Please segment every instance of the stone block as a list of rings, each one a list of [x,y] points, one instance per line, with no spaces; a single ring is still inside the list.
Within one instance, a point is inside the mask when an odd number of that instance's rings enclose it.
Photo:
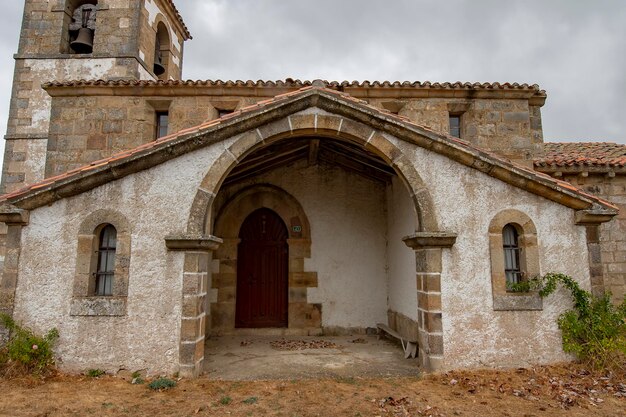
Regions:
[[[181,341],[187,341],[194,342],[202,335],[200,332],[201,328],[200,327],[200,320],[197,318],[191,319],[187,319],[183,318],[181,325]]]
[[[369,140],[365,145],[365,149],[370,151],[382,157],[387,163],[391,163],[391,161],[395,161],[402,153],[401,151],[380,132],[376,132]],[[369,138],[365,138],[366,140]]]
[[[335,132],[337,132],[341,121],[341,117],[333,115],[323,115],[319,114],[317,118],[317,127],[318,131],[325,130]]]
[[[504,112],[503,115],[503,121],[507,123],[525,122],[529,122],[529,117],[530,117],[528,112]]]
[[[307,301],[307,288],[305,287],[292,287],[290,288],[289,289],[289,303],[298,303],[302,302],[306,303]]]
[[[442,271],[441,250],[440,248],[430,248],[428,249],[420,249],[415,251],[416,261],[416,269],[418,273],[420,272],[439,273]]]
[[[223,287],[219,288],[217,301],[221,303],[224,302],[230,303],[234,303],[236,298],[236,287],[232,286],[234,287]]]
[[[441,311],[441,294],[431,294],[422,292],[418,292],[418,307],[426,311]]]
[[[429,332],[443,332],[442,321],[442,313],[438,313],[424,312],[424,328]]]
[[[217,288],[232,287],[236,286],[237,278],[236,273],[224,273],[220,272],[212,275],[212,288]]]
[[[259,127],[262,137],[266,140],[276,136],[281,136],[287,134],[291,134],[291,130],[289,124],[288,118],[284,118],[277,121],[272,122],[261,127]]]
[[[262,140],[255,130],[253,131],[249,131],[241,135],[228,149],[237,159],[240,159],[257,144],[261,143]]]
[[[317,287],[318,285],[317,272],[289,272],[289,287]]]
[[[443,335],[437,334],[429,334],[428,339],[429,353],[433,355],[443,355],[444,352]]]

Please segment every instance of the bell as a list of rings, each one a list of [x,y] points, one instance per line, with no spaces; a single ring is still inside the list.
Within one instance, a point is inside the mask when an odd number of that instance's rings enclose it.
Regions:
[[[155,61],[153,71],[154,69],[154,74],[158,76],[163,74],[164,72],[165,74],[165,68],[160,62],[156,62]]]
[[[85,27],[79,29],[77,38],[70,43],[71,48],[77,53],[82,54],[92,53],[93,49],[93,41],[94,35],[93,30]]]

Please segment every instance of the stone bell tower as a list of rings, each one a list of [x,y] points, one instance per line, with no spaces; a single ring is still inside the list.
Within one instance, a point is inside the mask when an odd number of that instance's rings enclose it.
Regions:
[[[0,193],[6,193],[44,179],[46,152],[48,145],[50,110],[50,98],[41,85],[48,82],[66,82],[83,79],[88,80],[157,80],[180,79],[181,75],[184,41],[191,37],[172,0],[26,0],[18,50],[15,56],[15,69],[10,107]]]

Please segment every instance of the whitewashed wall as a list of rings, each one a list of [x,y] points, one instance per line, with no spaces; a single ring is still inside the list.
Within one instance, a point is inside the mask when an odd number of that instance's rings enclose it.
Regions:
[[[322,326],[327,327],[375,327],[377,322],[386,322],[387,298],[386,250],[386,228],[385,185],[339,168],[323,164],[308,167],[305,160],[258,176],[252,181],[243,182],[239,187],[244,187],[254,183],[261,184],[267,183],[280,187],[298,200],[309,220],[312,234],[311,258],[305,260],[305,270],[318,272],[318,287],[308,289],[308,303],[322,303]]]
[[[39,332],[44,332],[53,327],[57,327],[61,336],[56,350],[62,360],[61,367],[67,370],[80,371],[90,368],[98,368],[114,371],[121,368],[134,370],[147,368],[153,372],[178,372],[181,311],[183,254],[167,252],[164,237],[169,234],[185,232],[190,206],[204,174],[223,149],[223,144],[189,154],[161,165],[94,189],[78,196],[58,201],[51,205],[32,210],[29,225],[23,229],[22,243],[15,306],[15,318]],[[76,261],[78,227],[85,217],[98,209],[111,209],[121,213],[132,223],[130,272],[126,317],[78,317],[69,315]]]
[[[517,366],[566,360],[570,357],[562,352],[561,337],[556,322],[558,315],[570,306],[569,295],[563,291],[544,300],[543,311],[493,311],[488,228],[491,219],[499,212],[506,209],[516,209],[528,215],[536,225],[541,273],[558,272],[569,274],[581,283],[583,288],[590,288],[588,260],[584,227],[574,225],[574,211],[549,200],[514,187],[427,150],[392,139],[415,162],[415,166],[431,194],[440,230],[459,234],[453,249],[443,250],[442,297],[445,367]]]
[[[417,217],[413,202],[410,197],[404,184],[398,177],[394,177],[392,183],[387,190],[388,240],[387,250],[388,256],[388,269],[389,309],[402,314],[411,319],[417,321],[417,296],[416,263],[414,250],[406,246],[401,238],[414,233],[417,229]]]

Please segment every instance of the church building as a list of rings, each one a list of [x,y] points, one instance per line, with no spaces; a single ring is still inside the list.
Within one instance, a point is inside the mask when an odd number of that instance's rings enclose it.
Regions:
[[[620,144],[544,143],[540,113],[548,95],[535,84],[483,83],[284,81],[182,81],[183,45],[192,37],[172,0],[27,0],[17,53],[0,193],[0,309],[39,333],[56,327],[61,335],[55,350],[66,371],[136,369],[194,377],[201,374],[208,337],[275,330],[280,335],[359,334],[382,323],[418,343],[417,360],[424,371],[483,366],[523,366],[567,360],[556,318],[572,304],[564,290],[542,300],[536,292],[512,292],[520,283],[549,272],[566,273],[597,294],[610,289],[618,301],[626,292],[626,228],[622,208],[626,203],[626,149]]]

